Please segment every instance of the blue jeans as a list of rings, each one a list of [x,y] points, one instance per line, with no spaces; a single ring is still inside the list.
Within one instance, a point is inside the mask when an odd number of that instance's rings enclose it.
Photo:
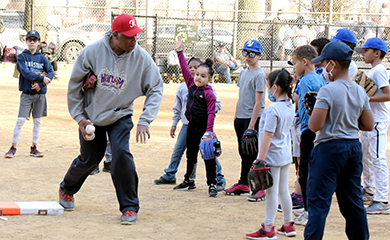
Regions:
[[[226,79],[227,83],[232,84],[231,76],[230,72],[233,71],[237,70],[239,67],[235,64],[231,62],[227,65],[229,66],[225,68],[224,69],[222,65],[218,66],[216,70],[217,73],[220,74],[224,75]]]
[[[331,205],[333,193],[336,193],[337,198],[340,211],[346,221],[345,231],[348,239],[369,239],[369,232],[366,213],[362,197],[360,185],[363,166],[362,161],[362,146],[358,139],[354,140],[338,139],[318,144],[312,151],[309,160],[309,172],[307,181],[308,213],[309,218],[304,233],[305,239],[322,239],[327,216]]]
[[[173,152],[171,156],[171,160],[169,165],[167,169],[164,170],[165,174],[162,177],[167,180],[173,180],[176,178],[176,174],[185,150],[186,150],[186,143],[187,129],[188,125],[184,124],[183,124],[178,136],[177,139],[176,143],[174,147]],[[222,173],[222,167],[218,159],[216,159],[217,175],[217,182],[224,182],[226,181],[223,174]],[[189,180],[195,180],[196,176],[196,174],[192,175]]]

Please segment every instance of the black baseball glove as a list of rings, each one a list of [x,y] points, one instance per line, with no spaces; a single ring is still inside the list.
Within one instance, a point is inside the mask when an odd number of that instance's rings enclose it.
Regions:
[[[273,179],[270,168],[267,166],[266,162],[262,159],[258,159],[254,161],[252,166],[248,174],[248,182],[252,192],[256,192],[258,191],[267,189],[273,186]]]
[[[306,115],[307,113],[310,117],[311,116],[316,100],[317,94],[319,93],[315,92],[307,92],[304,97],[304,101],[303,99],[305,110],[306,108]]]
[[[247,129],[244,133],[241,139],[241,145],[243,153],[247,155],[256,155],[257,157],[258,149],[258,133],[256,130],[252,129]]]

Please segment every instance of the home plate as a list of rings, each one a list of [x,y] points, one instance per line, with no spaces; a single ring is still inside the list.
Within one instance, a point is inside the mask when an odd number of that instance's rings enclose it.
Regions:
[[[23,215],[27,214],[32,215],[59,215],[63,214],[64,210],[62,206],[58,203],[54,201],[38,201],[16,202],[1,202],[0,200],[0,216],[3,215]]]

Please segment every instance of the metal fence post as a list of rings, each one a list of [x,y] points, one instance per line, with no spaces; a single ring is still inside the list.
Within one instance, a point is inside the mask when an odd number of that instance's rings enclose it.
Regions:
[[[214,44],[214,20],[212,20],[211,23],[211,50],[212,48],[211,54],[213,54]]]
[[[270,70],[272,73],[273,66],[274,50],[273,46],[274,44],[274,36],[273,38],[274,32],[274,26],[275,28],[274,23],[275,25],[274,19],[272,20],[271,31],[271,44],[270,59]]]
[[[157,28],[158,20],[158,16],[156,13],[154,17],[154,25],[153,42],[154,48],[152,50],[152,57],[154,61],[155,63],[156,61],[156,55],[158,43],[157,39],[158,27]]]

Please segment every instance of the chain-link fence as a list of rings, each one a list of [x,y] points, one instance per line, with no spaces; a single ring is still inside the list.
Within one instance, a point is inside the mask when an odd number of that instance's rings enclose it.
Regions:
[[[380,37],[390,45],[390,17],[389,6],[385,3],[381,4],[377,1],[353,0],[348,1],[334,0],[268,0],[264,1],[252,0],[136,0],[123,1],[91,0],[0,0],[0,15],[4,27],[0,26],[0,44],[2,61],[12,60],[13,47],[20,43],[19,33],[23,30],[35,29],[40,32],[42,42],[53,43],[55,47],[45,54],[53,61],[69,63],[74,62],[82,49],[87,45],[101,38],[103,34],[111,29],[111,23],[114,17],[123,13],[135,15],[139,24],[146,32],[138,34],[138,44],[149,52],[155,61],[166,81],[181,81],[180,72],[174,59],[168,54],[175,49],[175,38],[178,33],[188,38],[185,44],[185,53],[186,57],[212,58],[223,43],[226,50],[245,67],[245,63],[240,50],[247,39],[257,39],[263,44],[264,48],[260,64],[266,71],[274,68],[289,67],[286,63],[293,49],[304,44],[308,44],[314,39],[320,37],[333,38],[338,28],[348,28],[354,32],[358,40],[357,47],[370,37]],[[365,67],[358,54],[353,54],[360,67]],[[238,76],[239,69],[232,74],[233,80]],[[223,74],[216,80],[225,81]],[[385,62],[390,61],[390,56],[386,55]]]

